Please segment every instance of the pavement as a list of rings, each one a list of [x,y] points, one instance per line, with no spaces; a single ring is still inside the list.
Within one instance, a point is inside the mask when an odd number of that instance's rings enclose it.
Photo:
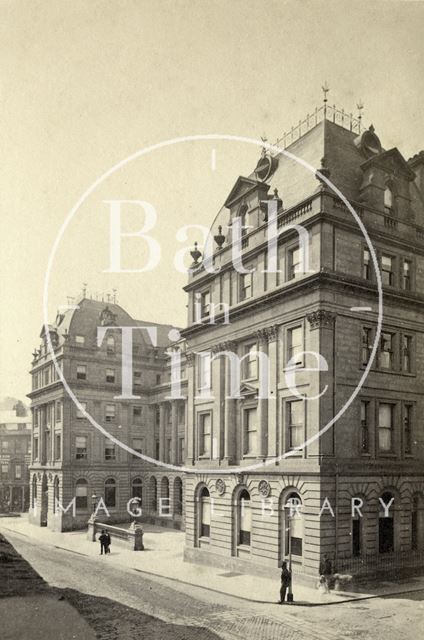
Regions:
[[[108,556],[99,557],[99,543],[88,541],[86,531],[60,533],[38,527],[29,523],[25,515],[18,518],[0,519],[0,530],[7,536],[8,531],[27,537],[33,542],[64,550],[78,555],[97,559],[120,567],[193,587],[197,587],[221,594],[256,603],[274,603],[278,600],[279,584],[271,579],[226,571],[221,568],[197,565],[183,561],[184,533],[174,530],[143,523],[145,550],[136,552],[128,549],[115,540],[112,541],[111,552]],[[322,593],[318,590],[296,583],[296,576],[293,576],[293,588],[296,606],[310,606],[331,605],[393,595],[413,593],[424,589],[424,576],[401,581],[403,583],[386,581],[367,585],[362,592],[334,591],[328,594]]]

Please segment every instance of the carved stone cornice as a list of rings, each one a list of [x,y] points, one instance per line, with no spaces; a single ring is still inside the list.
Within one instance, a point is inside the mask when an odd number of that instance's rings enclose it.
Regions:
[[[312,330],[322,328],[333,329],[336,316],[336,313],[327,310],[321,309],[307,314],[307,319],[310,324]]]
[[[238,351],[237,350],[237,343],[234,341],[227,340],[229,341],[224,341],[216,344],[211,347],[210,346],[210,351],[215,354],[227,351],[234,352]]]
[[[277,339],[278,333],[278,325],[273,325],[268,327],[262,328],[256,331],[256,335],[259,342],[267,342],[272,341]]]

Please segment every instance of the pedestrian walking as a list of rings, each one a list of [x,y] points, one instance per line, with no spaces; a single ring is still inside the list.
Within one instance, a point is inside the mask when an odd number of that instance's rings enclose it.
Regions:
[[[103,555],[103,552],[107,553],[107,543],[108,535],[107,535],[105,530],[102,530],[101,533],[100,537],[99,535],[100,547],[100,554]]]
[[[329,592],[332,579],[333,572],[332,561],[325,554],[320,562],[319,568],[320,582],[324,582],[327,594]]]
[[[111,554],[110,553],[111,537],[109,533],[110,532],[106,532],[106,544],[105,553]]]
[[[287,590],[291,583],[292,575],[290,570],[288,569],[286,561],[283,561],[282,566],[281,576],[280,599],[279,604],[284,604],[285,602],[286,594]]]

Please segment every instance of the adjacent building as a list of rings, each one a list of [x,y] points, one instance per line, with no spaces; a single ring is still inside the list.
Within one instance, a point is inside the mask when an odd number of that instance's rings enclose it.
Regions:
[[[70,397],[61,380],[48,346],[46,329],[41,332],[41,347],[33,352],[31,401],[32,421],[31,500],[30,520],[53,529],[64,530],[85,527],[92,511],[98,506],[98,517],[107,517],[109,522],[129,521],[128,502],[131,498],[139,498],[145,519],[181,526],[183,513],[183,477],[174,470],[156,466],[135,455],[139,453],[174,466],[180,464],[185,454],[185,400],[170,398],[170,375],[167,348],[181,348],[171,342],[173,327],[134,320],[118,304],[101,302],[84,297],[64,313],[58,313],[55,323],[47,327],[53,348],[56,362],[80,406]],[[132,387],[123,393],[123,328],[132,327]],[[111,440],[109,435],[136,453],[131,452]],[[131,504],[129,508],[133,512],[138,504]],[[98,336],[99,327],[104,335]],[[186,385],[181,381],[182,392]],[[104,428],[102,433],[95,425]]]
[[[26,410],[21,410],[22,404],[12,411],[0,411],[0,512],[4,513],[13,512],[24,512],[28,510],[29,504],[29,475],[31,432],[31,419],[26,414]]]

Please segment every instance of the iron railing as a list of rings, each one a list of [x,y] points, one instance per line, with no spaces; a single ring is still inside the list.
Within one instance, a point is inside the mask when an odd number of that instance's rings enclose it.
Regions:
[[[341,126],[349,130],[360,134],[362,130],[361,117],[354,117],[352,113],[348,113],[343,109],[338,109],[335,105],[331,106],[325,104],[320,107],[316,107],[312,114],[308,114],[304,120],[300,120],[296,126],[292,127],[290,131],[284,133],[282,137],[278,139],[275,144],[285,149],[291,144],[297,140],[323,120],[328,120]]]
[[[379,554],[379,553],[347,558],[339,558],[335,564],[335,572],[356,575],[384,574],[394,570],[402,570],[419,569],[424,567],[424,549],[420,550],[413,550],[392,552]]]

